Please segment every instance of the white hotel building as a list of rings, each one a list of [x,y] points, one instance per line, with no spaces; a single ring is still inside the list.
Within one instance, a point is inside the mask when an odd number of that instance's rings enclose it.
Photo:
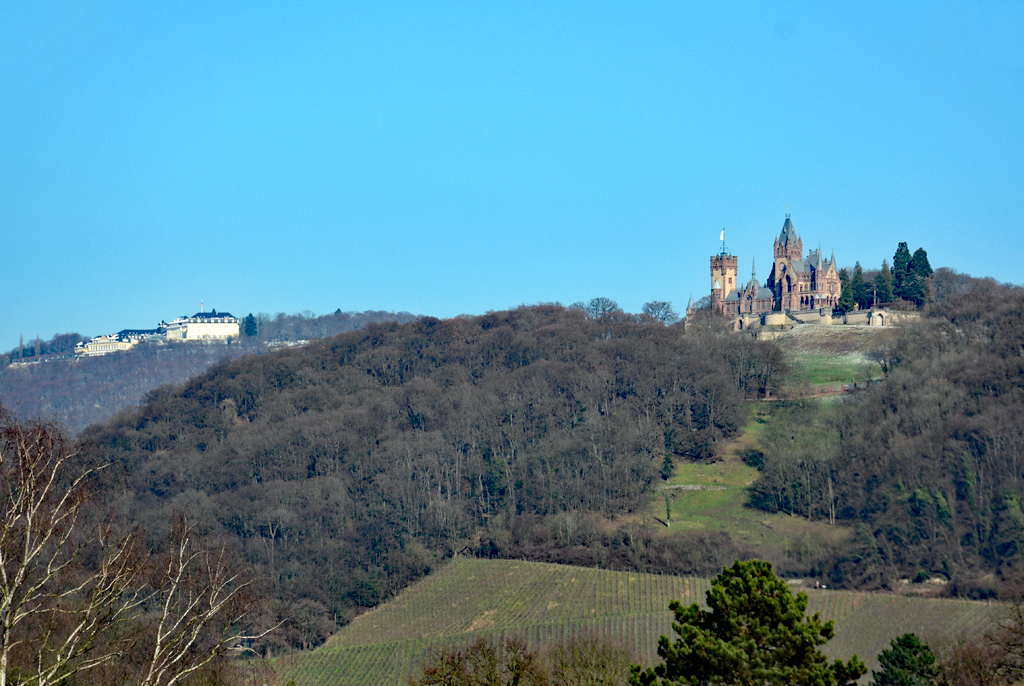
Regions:
[[[230,338],[238,338],[240,333],[240,321],[229,313],[219,313],[214,309],[212,312],[201,312],[188,317],[183,316],[176,319],[166,325],[166,337],[168,341],[225,341]]]

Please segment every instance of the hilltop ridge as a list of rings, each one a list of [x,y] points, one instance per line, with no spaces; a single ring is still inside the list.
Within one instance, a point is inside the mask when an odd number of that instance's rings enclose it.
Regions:
[[[416,318],[408,313],[375,311],[339,313],[317,317],[308,314],[255,317],[258,329],[256,334],[225,341],[201,341],[187,344],[152,341],[136,343],[115,354],[92,357],[76,355],[75,350],[89,340],[77,334],[58,335],[48,341],[35,340],[23,349],[16,348],[5,355],[6,364],[0,367],[0,403],[24,418],[54,418],[74,434],[91,424],[105,420],[122,410],[135,407],[144,402],[146,394],[160,386],[180,384],[207,371],[215,364],[250,354],[262,354],[275,347],[291,345],[360,328],[369,323],[387,321],[407,322]]]

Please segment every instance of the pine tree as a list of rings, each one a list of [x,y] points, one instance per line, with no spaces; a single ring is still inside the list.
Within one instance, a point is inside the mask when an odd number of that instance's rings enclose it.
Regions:
[[[848,271],[844,268],[839,271],[841,292],[838,303],[835,309],[841,313],[845,313],[853,310],[855,302],[853,290]]]
[[[874,281],[875,297],[878,303],[887,303],[892,301],[893,297],[893,277],[887,262],[884,258],[881,269]]]
[[[246,337],[252,337],[258,335],[258,324],[252,313],[249,313],[247,317],[244,320],[244,327],[243,332]]]
[[[923,279],[925,279],[933,273],[933,271],[930,265],[926,251],[922,248],[918,248],[914,253],[908,264],[908,272],[916,275]]]
[[[908,263],[903,289],[904,293],[903,298],[914,303],[917,307],[921,307],[926,302],[928,293],[927,278],[933,273],[924,248],[918,248],[913,255]]]
[[[884,650],[877,656],[882,669],[872,672],[874,686],[928,686],[934,683],[939,673],[935,657],[927,644],[922,644],[915,634],[909,633],[892,639],[890,648]]]
[[[644,671],[634,665],[630,683],[635,685],[672,684],[702,685],[711,683],[723,685],[788,684],[799,686],[849,686],[868,670],[855,655],[846,663],[837,660],[831,664],[819,648],[834,636],[833,621],[823,622],[818,614],[806,618],[807,595],[802,593],[794,596],[788,585],[774,574],[770,563],[753,559],[725,569],[713,580],[707,595],[708,611],[695,604],[685,607],[675,600],[668,606],[675,616],[673,629],[680,637],[673,642],[663,635],[660,639],[658,652],[665,663]]]
[[[863,270],[858,260],[855,265],[851,282],[851,286],[853,298],[858,308],[863,309],[870,308],[872,299],[870,285],[864,281]]]
[[[904,290],[907,271],[911,257],[908,246],[906,242],[900,242],[896,251],[892,268],[894,296],[897,298],[906,299]]]
[[[902,298],[912,303],[917,307],[923,306],[927,298],[927,288],[925,280],[912,273],[908,273],[904,281]]]

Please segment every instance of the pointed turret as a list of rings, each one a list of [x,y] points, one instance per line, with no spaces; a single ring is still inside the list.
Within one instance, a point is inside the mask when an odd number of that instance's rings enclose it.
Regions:
[[[797,235],[790,218],[790,214],[787,213],[783,228],[782,229],[779,236],[779,241],[781,244],[785,244],[791,240],[796,240]]]
[[[747,285],[747,289],[754,293],[758,292],[760,289],[760,285],[757,280],[756,275],[756,268],[755,261],[752,257],[752,270],[751,279]]]
[[[794,261],[798,261],[802,259],[802,241],[797,234],[794,227],[789,214],[787,213],[782,230],[774,243],[774,256],[776,260],[781,259],[786,259]]]

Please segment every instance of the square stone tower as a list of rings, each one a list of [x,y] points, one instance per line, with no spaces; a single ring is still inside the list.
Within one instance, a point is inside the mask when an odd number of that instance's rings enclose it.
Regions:
[[[737,289],[738,283],[737,279],[738,257],[724,253],[711,257],[711,273],[712,289],[711,293],[712,305],[712,311],[718,314],[722,314],[724,300],[731,292]]]

